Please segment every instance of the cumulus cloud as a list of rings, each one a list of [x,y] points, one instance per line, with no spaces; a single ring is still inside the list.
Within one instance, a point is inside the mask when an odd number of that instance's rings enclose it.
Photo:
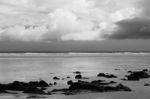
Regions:
[[[0,0],[0,21],[0,36],[0,40],[35,41],[35,42],[42,41],[50,42],[54,40],[103,40],[109,38],[119,39],[124,38],[144,38],[141,33],[144,32],[143,35],[147,35],[149,30],[148,28],[149,23],[142,18],[138,21],[135,17],[143,17],[141,13],[148,11],[148,6],[144,9],[142,5],[144,5],[145,0],[139,5],[138,0],[82,0]],[[135,34],[138,37],[134,37]],[[140,10],[137,9],[138,6]],[[140,32],[136,32],[139,30]]]

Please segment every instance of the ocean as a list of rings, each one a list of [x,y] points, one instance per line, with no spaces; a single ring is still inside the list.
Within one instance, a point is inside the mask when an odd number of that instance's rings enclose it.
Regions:
[[[0,82],[2,83],[6,83],[11,82],[16,80],[23,81],[27,81],[43,79],[49,82],[51,82],[51,78],[54,76],[58,76],[65,77],[69,75],[73,75],[73,72],[78,71],[84,72],[83,73],[83,75],[86,76],[91,77],[96,75],[101,72],[106,73],[112,73],[121,76],[128,70],[134,70],[143,69],[145,68],[150,69],[150,53],[131,53],[128,52],[124,53],[1,53],[0,56]],[[116,71],[115,69],[119,69],[121,71]]]

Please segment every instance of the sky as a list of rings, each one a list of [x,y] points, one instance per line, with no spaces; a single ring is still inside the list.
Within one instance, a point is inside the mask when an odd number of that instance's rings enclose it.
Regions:
[[[150,51],[150,5],[150,0],[0,0],[0,51]]]

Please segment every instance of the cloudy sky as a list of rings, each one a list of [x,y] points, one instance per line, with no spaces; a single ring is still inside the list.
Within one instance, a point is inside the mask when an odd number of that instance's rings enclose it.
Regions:
[[[150,6],[150,0],[0,0],[0,51],[21,51],[19,50],[28,51],[30,50],[35,51],[150,51]]]

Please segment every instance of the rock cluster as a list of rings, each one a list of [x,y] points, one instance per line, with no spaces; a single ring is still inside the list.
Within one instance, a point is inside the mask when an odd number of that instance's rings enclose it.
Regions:
[[[136,81],[141,80],[139,79],[149,78],[150,77],[149,73],[147,69],[143,69],[142,71],[129,71],[127,72],[131,74],[127,75],[126,74],[127,80]]]
[[[41,94],[45,94],[44,90],[46,89],[44,88],[49,86],[45,81],[41,80],[42,81],[32,81],[27,83],[25,82],[14,81],[13,83],[5,84],[0,84],[0,86],[1,92],[5,92],[6,90],[17,91],[23,91],[24,93],[28,93]]]
[[[118,77],[112,74],[99,73],[97,76],[99,77],[112,78],[116,78]]]

